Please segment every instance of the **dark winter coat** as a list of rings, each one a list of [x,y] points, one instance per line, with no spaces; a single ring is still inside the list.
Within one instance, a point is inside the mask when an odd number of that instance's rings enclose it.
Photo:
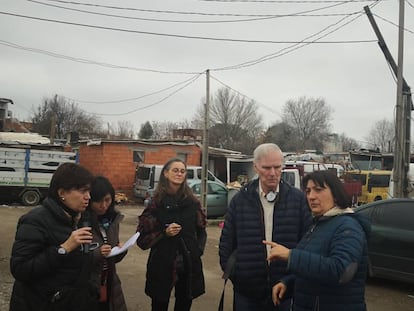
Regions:
[[[127,253],[125,252],[107,259],[108,269],[108,293],[109,311],[126,311],[127,309],[120,279],[116,271],[116,263],[120,262],[124,258]],[[112,219],[108,227],[105,231],[109,244],[113,247],[119,245],[119,226],[124,217],[120,212],[115,210],[110,216]],[[93,280],[98,288],[101,282],[101,274],[103,266],[103,258],[100,252],[100,248],[99,247],[94,250],[94,270]],[[99,226],[99,221],[97,215],[90,210],[90,214],[92,219],[92,224],[93,242],[99,243],[100,246],[105,242]]]
[[[10,262],[11,272],[15,279],[10,304],[10,311],[41,311],[47,308],[46,304],[50,301],[53,295],[64,288],[76,283],[85,264],[87,268],[83,273],[86,281],[85,292],[92,290],[95,300],[97,300],[98,293],[96,288],[89,281],[91,273],[90,265],[91,261],[91,255],[82,253],[79,248],[66,255],[60,255],[57,251],[58,247],[68,239],[75,226],[70,216],[66,214],[61,206],[50,198],[46,198],[42,205],[33,209],[19,219]],[[68,311],[73,309],[62,308],[62,311]]]
[[[205,285],[201,257],[203,253],[206,241],[206,218],[201,208],[200,202],[189,199],[177,202],[174,197],[168,196],[158,206],[153,200],[150,204],[139,217],[139,222],[137,230],[140,234],[136,244],[141,248],[145,249],[151,248],[147,264],[146,283],[145,293],[153,299],[164,301],[169,301],[171,291],[175,284],[177,278],[178,254],[182,254],[184,272],[186,280],[188,299],[193,299],[201,295],[205,292]],[[168,225],[173,222],[180,224],[182,228],[180,233],[174,237],[170,237],[165,234],[165,229]]]
[[[294,311],[316,310],[323,311],[366,311],[365,298],[365,284],[368,260],[366,235],[370,230],[370,224],[360,215],[354,214],[351,209],[335,208],[317,220],[314,225],[301,241],[295,249],[291,250],[288,266],[289,271],[296,275],[294,301]]]
[[[237,249],[235,268],[230,278],[236,291],[247,297],[254,299],[261,299],[268,298],[272,287],[280,281],[287,283],[293,276],[288,274],[286,270],[286,262],[278,260],[274,261],[269,265],[267,261],[267,254],[266,247],[262,242],[265,238],[265,234],[263,210],[258,192],[259,180],[254,180],[241,189],[232,199],[227,212],[220,240],[219,251],[221,266],[224,272],[229,257],[233,251]],[[281,181],[279,188],[279,196],[274,205],[272,241],[279,243],[289,248],[294,248],[307,230],[311,223],[311,215],[303,193],[299,190]]]

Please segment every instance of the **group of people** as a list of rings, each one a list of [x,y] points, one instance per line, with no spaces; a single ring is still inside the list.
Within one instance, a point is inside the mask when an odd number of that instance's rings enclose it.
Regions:
[[[219,243],[220,266],[228,273],[233,285],[233,311],[336,310],[365,311],[365,282],[367,270],[367,237],[371,225],[350,208],[350,201],[340,180],[329,171],[317,171],[303,177],[303,192],[282,181],[283,153],[277,145],[266,143],[258,146],[254,152],[254,165],[258,178],[244,185],[232,199],[228,207]],[[44,310],[81,311],[91,310],[126,311],[126,304],[115,266],[127,253],[110,256],[112,247],[119,246],[119,225],[123,216],[114,207],[114,189],[108,179],[101,176],[95,177],[79,164],[63,164],[56,171],[51,181],[49,194],[42,204],[19,219],[10,264],[15,281],[9,311]],[[174,158],[165,163],[154,196],[138,218],[137,230],[140,234],[136,244],[143,250],[150,249],[147,265],[145,292],[151,299],[152,311],[167,311],[173,288],[175,297],[174,311],[186,311],[191,309],[192,301],[205,292],[202,258],[207,238],[206,228],[207,218],[199,201],[186,183],[186,163],[180,159]]]
[[[115,265],[124,257],[126,253],[108,257],[113,247],[120,246],[119,235],[119,225],[123,217],[115,208],[115,191],[108,179],[102,176],[94,176],[82,166],[72,163],[64,163],[54,172],[50,185],[48,195],[39,206],[33,209],[19,219],[10,261],[11,272],[15,279],[10,302],[10,311],[42,310],[83,311],[122,311],[127,310],[126,304]]]

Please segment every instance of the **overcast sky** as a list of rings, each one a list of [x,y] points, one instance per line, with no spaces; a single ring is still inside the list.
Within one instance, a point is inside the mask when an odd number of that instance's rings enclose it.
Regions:
[[[303,96],[317,98],[322,97],[333,108],[332,133],[342,133],[363,143],[374,122],[384,119],[393,120],[396,102],[397,83],[377,43],[375,34],[362,7],[369,5],[384,38],[396,62],[398,61],[398,24],[399,0],[369,1],[247,1],[150,0],[146,1],[106,0],[79,0],[75,1],[41,0],[37,1],[0,0],[0,97],[11,98],[15,104],[11,108],[15,117],[28,120],[32,106],[40,105],[43,99],[58,94],[78,103],[79,107],[90,113],[95,113],[105,121],[115,124],[121,119],[133,122],[136,132],[145,121],[180,121],[192,118],[206,92],[206,69],[210,69],[211,77],[210,86],[211,94],[225,85],[258,102],[266,127],[280,120],[283,105],[289,100]],[[414,85],[414,0],[405,1],[404,76],[410,87]]]

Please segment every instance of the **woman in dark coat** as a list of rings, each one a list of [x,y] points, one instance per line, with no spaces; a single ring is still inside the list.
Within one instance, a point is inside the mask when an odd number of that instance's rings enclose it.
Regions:
[[[303,183],[308,203],[314,217],[314,224],[294,249],[289,249],[279,244],[272,242],[264,242],[272,247],[268,260],[288,260],[288,270],[296,275],[295,283],[287,284],[287,287],[294,287],[294,302],[293,311],[366,311],[365,294],[365,283],[368,265],[367,244],[367,235],[370,231],[370,224],[363,216],[356,214],[350,206],[350,201],[341,182],[337,176],[329,171],[316,171],[305,176]],[[278,303],[283,296],[286,288],[281,288],[279,294],[273,297],[273,302]]]
[[[145,293],[152,298],[152,311],[167,311],[171,292],[175,286],[175,311],[186,311],[191,309],[192,300],[205,292],[205,285],[201,259],[206,241],[206,217],[201,208],[200,202],[193,194],[186,181],[186,164],[178,158],[169,160],[163,167],[158,185],[152,200],[139,217],[139,222],[137,230],[140,234],[137,243],[140,248],[145,249],[151,248],[147,266]]]
[[[94,266],[95,268],[94,281],[100,289],[100,298],[99,311],[126,311],[127,309],[120,281],[116,271],[116,264],[122,260],[126,254],[125,252],[115,256],[107,258],[112,248],[120,245],[119,236],[119,226],[124,217],[120,212],[115,209],[115,191],[108,179],[102,176],[96,176],[91,185],[91,197],[90,204],[87,210],[89,219],[91,223],[93,236],[93,241],[100,246],[94,250]]]
[[[10,311],[40,311],[49,310],[72,311],[95,310],[97,304],[98,294],[97,288],[90,281],[92,269],[92,253],[86,251],[83,245],[90,244],[92,240],[91,227],[81,227],[79,222],[80,214],[86,210],[90,197],[90,184],[93,178],[90,172],[81,166],[73,163],[64,163],[54,173],[50,184],[48,197],[44,200],[40,206],[34,208],[19,219],[10,262],[11,272],[15,279],[10,304]]]

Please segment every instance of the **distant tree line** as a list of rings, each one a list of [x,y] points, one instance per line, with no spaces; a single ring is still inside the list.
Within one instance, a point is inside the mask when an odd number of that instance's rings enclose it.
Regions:
[[[259,111],[259,106],[257,102],[240,95],[228,88],[219,88],[210,99],[208,131],[210,146],[238,151],[249,155],[259,143],[270,142],[276,143],[285,151],[299,151],[307,149],[322,150],[324,145],[332,135],[331,124],[333,109],[323,98],[310,98],[302,96],[296,99],[290,99],[282,106],[280,119],[267,127],[263,124],[263,118]],[[202,99],[196,110],[192,119],[178,122],[164,121],[145,121],[137,132],[131,121],[119,121],[115,124],[104,124],[101,119],[80,109],[76,103],[72,102],[61,96],[56,95],[51,98],[44,99],[41,105],[32,109],[33,130],[43,135],[49,135],[54,132],[55,138],[65,139],[68,132],[77,132],[81,137],[96,138],[127,139],[170,139],[174,129],[192,128],[203,129],[205,122],[205,114],[206,98]],[[365,139],[373,144],[372,148],[392,152],[394,143],[394,123],[385,119],[376,122]],[[360,148],[360,143],[343,133],[336,136],[345,151]]]

